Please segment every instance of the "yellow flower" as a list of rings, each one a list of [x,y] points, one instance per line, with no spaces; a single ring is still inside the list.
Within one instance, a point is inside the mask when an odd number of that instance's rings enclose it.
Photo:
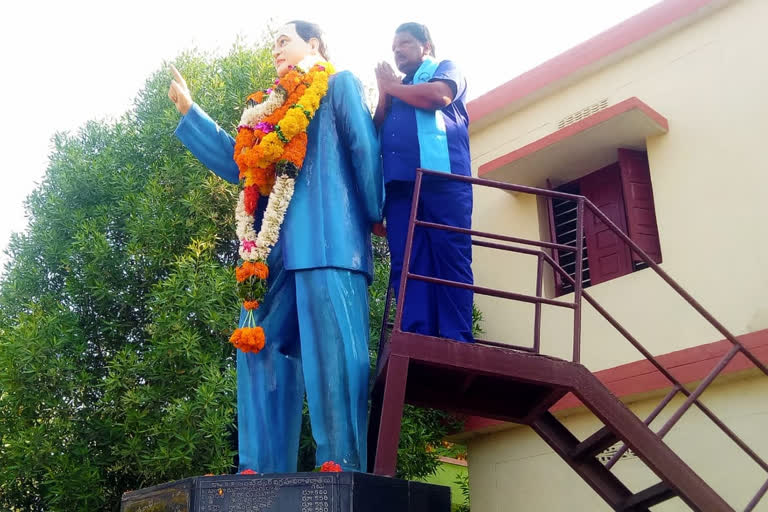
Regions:
[[[308,126],[309,122],[302,110],[295,108],[289,110],[279,124],[281,130],[285,137],[290,140],[299,133],[304,132]]]
[[[304,107],[314,115],[315,111],[319,108],[320,98],[317,94],[305,94],[306,98],[302,104]]]
[[[245,175],[245,185],[246,187],[255,185],[256,181],[255,177],[252,172],[246,172]]]
[[[262,152],[262,158],[258,165],[265,168],[278,160],[283,150],[283,145],[276,132],[272,132],[265,136],[260,145]]]
[[[283,135],[290,140],[298,133],[299,129],[298,125],[295,119],[289,117],[289,114],[285,114],[287,115],[280,121],[279,126]]]
[[[309,89],[314,89],[323,91],[327,89],[329,78],[328,72],[320,72],[318,74]]]

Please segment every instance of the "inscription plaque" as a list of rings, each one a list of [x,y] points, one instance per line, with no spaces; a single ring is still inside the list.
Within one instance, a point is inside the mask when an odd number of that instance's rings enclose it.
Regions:
[[[197,485],[199,503],[198,512],[272,512],[274,506],[280,502],[292,502],[298,512],[329,512],[337,510],[335,506],[335,491],[334,478],[323,474],[309,474],[290,477],[282,476],[275,477],[268,475],[258,478],[229,477],[225,480],[219,479],[209,481],[203,478]]]
[[[361,512],[450,512],[450,489],[442,486],[412,482],[360,473],[298,473],[294,474],[242,475],[195,477],[123,494],[121,512]]]

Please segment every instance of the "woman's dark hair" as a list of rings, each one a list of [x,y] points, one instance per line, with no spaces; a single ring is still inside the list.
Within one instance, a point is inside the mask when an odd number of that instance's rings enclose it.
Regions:
[[[428,29],[425,25],[413,22],[402,23],[396,30],[395,33],[407,32],[417,39],[423,44],[428,44],[430,48],[430,55],[435,56],[435,47]]]
[[[326,44],[323,38],[323,32],[319,25],[317,24],[301,20],[294,20],[287,23],[290,24],[294,24],[297,33],[306,43],[312,38],[317,38],[319,42],[319,52],[325,60],[329,60]]]

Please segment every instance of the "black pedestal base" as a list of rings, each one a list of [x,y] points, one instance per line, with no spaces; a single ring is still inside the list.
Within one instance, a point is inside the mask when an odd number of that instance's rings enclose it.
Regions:
[[[450,491],[448,487],[401,480],[360,473],[296,473],[292,474],[242,475],[195,477],[126,493],[122,497],[121,512],[450,512]]]

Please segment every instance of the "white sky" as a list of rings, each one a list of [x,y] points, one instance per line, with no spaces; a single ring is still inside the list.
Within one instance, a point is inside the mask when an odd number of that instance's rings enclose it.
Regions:
[[[227,51],[239,33],[253,41],[260,36],[271,18],[273,26],[295,18],[318,22],[326,32],[332,59],[337,68],[353,70],[366,83],[374,85],[373,67],[378,60],[391,60],[391,42],[395,26],[406,21],[420,21],[430,28],[439,58],[452,58],[468,78],[470,100],[656,3],[659,0],[477,0],[460,3],[438,2],[434,0],[387,0],[379,2],[344,2],[339,0],[251,2],[180,0],[99,0],[31,0],[4,2],[0,10],[0,110],[4,118],[0,124],[0,250],[5,251],[11,232],[25,230],[23,201],[44,175],[53,133],[74,130],[88,120],[116,117],[127,109],[150,73],[185,49],[196,46],[203,49]],[[0,265],[8,259],[4,253],[0,255]]]

